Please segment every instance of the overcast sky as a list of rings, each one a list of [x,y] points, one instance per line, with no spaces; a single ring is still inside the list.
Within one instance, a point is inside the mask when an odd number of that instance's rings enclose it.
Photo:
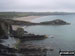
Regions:
[[[75,0],[0,0],[0,11],[21,11],[19,12],[24,11],[25,13],[25,11],[29,12],[27,11],[37,11],[37,12],[41,11],[44,12],[42,11],[53,12],[59,12],[57,11],[61,12],[59,11],[63,12],[67,11],[65,12],[75,12]]]

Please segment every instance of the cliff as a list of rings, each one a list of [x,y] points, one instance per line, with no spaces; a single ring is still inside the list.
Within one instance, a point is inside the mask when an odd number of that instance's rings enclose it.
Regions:
[[[7,39],[9,34],[11,34],[13,30],[12,27],[12,25],[31,25],[35,24],[30,22],[24,21],[20,21],[8,19],[4,19],[0,18],[0,39],[5,39],[6,38]]]

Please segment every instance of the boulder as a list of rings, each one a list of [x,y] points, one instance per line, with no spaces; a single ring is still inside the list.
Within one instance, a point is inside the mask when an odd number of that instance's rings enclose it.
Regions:
[[[19,28],[15,31],[16,35],[15,36],[19,38],[21,38],[24,34],[25,32],[23,28]]]

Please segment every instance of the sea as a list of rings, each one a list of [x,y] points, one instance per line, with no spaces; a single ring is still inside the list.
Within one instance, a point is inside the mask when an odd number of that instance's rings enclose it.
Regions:
[[[71,14],[67,15],[53,15],[45,16],[38,18],[37,18],[31,21],[37,23],[47,21],[51,21],[56,19],[60,19],[72,24],[68,25],[36,25],[24,27],[24,30],[29,31],[27,32],[32,33],[36,35],[46,35],[49,37],[43,40],[38,40],[28,41],[24,42],[27,44],[31,44],[44,47],[47,48],[48,48],[47,56],[59,56],[59,52],[60,50],[65,51],[74,51],[75,49],[75,14]],[[50,49],[53,49],[53,51],[50,51]]]

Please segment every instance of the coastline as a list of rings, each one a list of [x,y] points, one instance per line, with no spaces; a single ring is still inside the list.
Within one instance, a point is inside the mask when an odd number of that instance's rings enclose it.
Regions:
[[[14,18],[14,20],[25,21],[29,21],[29,22],[34,19],[42,17],[40,16],[26,16],[28,17],[24,17]]]
[[[31,22],[31,20],[42,17],[43,16],[26,16],[28,17],[24,16],[26,17],[20,17],[12,19],[14,20],[23,21],[27,21]],[[23,26],[16,25],[12,25],[13,30],[18,30],[16,29],[21,27]]]

